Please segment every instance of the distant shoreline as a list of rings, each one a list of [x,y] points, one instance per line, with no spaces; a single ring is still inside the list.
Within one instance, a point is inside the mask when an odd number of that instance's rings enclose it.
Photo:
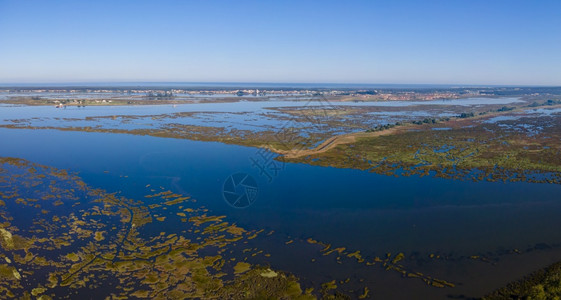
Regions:
[[[221,87],[194,87],[199,83],[185,83],[185,87],[159,86],[138,83],[138,86],[88,87],[83,86],[47,87],[28,86],[24,87],[0,87],[0,103],[9,104],[37,106],[42,105],[64,106],[135,105],[152,105],[235,102],[242,101],[275,101],[280,100],[301,101],[317,99],[322,101],[345,102],[409,101],[425,101],[472,98],[491,98],[514,97],[532,101],[539,100],[558,99],[561,95],[561,87],[498,87],[494,88],[488,87],[455,87],[441,88],[426,86],[421,86],[414,88],[396,85],[392,88],[361,88],[356,85],[346,85],[339,87],[324,87],[306,88],[303,84],[298,87],[271,87],[235,88],[233,83],[229,88],[226,83]]]
[[[39,82],[33,83],[0,83],[0,88],[4,89],[7,88],[122,88],[191,88],[195,89],[200,88],[230,89],[245,88],[283,88],[306,89],[436,89],[486,88],[561,88],[561,86],[549,85],[511,85],[489,84],[402,84],[380,83],[292,83],[286,82],[282,83],[268,82],[140,82],[131,81],[133,82],[63,82],[43,83]]]

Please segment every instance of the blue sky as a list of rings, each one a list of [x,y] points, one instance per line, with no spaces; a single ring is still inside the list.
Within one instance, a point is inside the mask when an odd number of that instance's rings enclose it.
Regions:
[[[349,83],[561,85],[561,1],[481,1],[477,0],[455,1],[246,1],[204,1],[121,1],[117,0],[71,1],[0,0],[0,83],[40,82],[146,81],[279,82],[316,82]]]

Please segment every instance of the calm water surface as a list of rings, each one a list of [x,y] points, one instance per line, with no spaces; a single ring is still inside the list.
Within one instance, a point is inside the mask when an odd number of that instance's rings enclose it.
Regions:
[[[359,250],[365,255],[383,256],[387,252],[419,253],[425,255],[432,253],[444,253],[454,257],[486,254],[508,249],[528,249],[540,245],[556,246],[561,242],[561,217],[560,186],[548,184],[476,182],[423,177],[390,177],[357,170],[329,168],[297,164],[286,164],[271,180],[252,165],[251,158],[258,159],[257,149],[211,142],[201,142],[140,136],[46,130],[0,129],[0,156],[20,157],[38,163],[77,172],[88,184],[133,198],[143,199],[146,184],[159,185],[177,192],[190,194],[214,213],[227,215],[230,220],[248,228],[272,230],[288,237],[311,238],[355,250]],[[255,203],[244,209],[231,208],[223,199],[222,188],[225,178],[236,172],[248,173],[258,180],[259,194]],[[476,288],[477,281],[465,266],[455,266],[442,272],[464,282],[463,292],[470,291],[481,293],[490,287]],[[40,114],[45,108],[19,107],[9,113],[7,108],[0,109],[0,117]],[[131,109],[144,113],[145,107],[116,107],[112,109],[125,111]],[[293,267],[295,272],[307,272],[285,261],[279,261],[284,268]],[[488,267],[497,272],[502,271],[500,264]],[[371,274],[379,282],[391,279],[393,275],[381,279]],[[535,269],[539,268],[545,261],[535,262]],[[162,112],[171,109],[161,107]],[[556,252],[550,258],[555,261]],[[503,283],[499,280],[493,286]]]
[[[561,224],[561,218],[557,218],[561,186],[544,184],[461,181],[426,177],[391,177],[355,170],[320,167],[301,164],[286,164],[271,181],[251,164],[250,158],[258,158],[257,149],[218,143],[111,134],[31,130],[0,129],[2,144],[0,155],[24,158],[35,162],[78,172],[87,182],[111,191],[119,191],[132,196],[143,196],[135,192],[138,187],[157,181],[190,194],[216,212],[227,214],[233,218],[253,227],[268,227],[299,236],[309,236],[367,251],[451,251],[468,254],[480,251],[490,251],[500,247],[524,247],[534,243],[556,243],[561,241],[561,232],[557,230]],[[225,179],[234,172],[247,172],[258,180],[260,190],[258,200],[247,209],[232,209],[222,198],[222,186]]]

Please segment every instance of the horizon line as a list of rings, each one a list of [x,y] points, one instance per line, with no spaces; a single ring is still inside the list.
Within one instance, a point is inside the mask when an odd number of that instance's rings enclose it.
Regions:
[[[259,81],[72,81],[68,82],[60,81],[54,81],[52,82],[0,82],[0,87],[58,87],[73,86],[73,87],[98,85],[100,87],[115,84],[125,86],[125,84],[137,85],[148,84],[164,84],[168,85],[177,84],[201,84],[205,85],[214,84],[241,85],[246,85],[238,87],[251,87],[247,85],[255,84],[262,86],[269,84],[279,87],[279,85],[305,85],[309,87],[315,87],[319,88],[326,85],[341,86],[353,86],[357,87],[364,86],[399,86],[404,87],[408,86],[417,87],[503,87],[561,87],[561,85],[535,84],[488,84],[456,83],[365,83],[331,82],[281,82]]]

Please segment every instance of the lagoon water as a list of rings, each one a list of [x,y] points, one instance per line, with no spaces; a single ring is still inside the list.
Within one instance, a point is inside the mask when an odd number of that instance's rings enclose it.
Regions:
[[[272,230],[289,238],[310,238],[354,250],[360,250],[365,256],[382,256],[386,253],[418,253],[421,257],[436,253],[455,258],[501,253],[506,250],[543,248],[556,250],[561,242],[561,217],[560,186],[551,184],[487,182],[478,182],[414,176],[408,177],[393,177],[357,170],[320,167],[301,164],[284,164],[278,172],[269,177],[251,164],[253,159],[260,159],[259,149],[211,142],[204,142],[119,134],[73,132],[50,130],[0,129],[0,156],[24,158],[30,161],[76,172],[91,186],[105,189],[109,192],[121,192],[125,197],[143,199],[146,185],[162,186],[175,192],[188,194],[216,214],[226,215],[228,220],[247,228]],[[250,174],[257,180],[259,191],[257,199],[251,206],[241,209],[233,208],[224,201],[222,191],[224,182],[228,176],[239,172]],[[462,282],[464,292],[484,293],[490,287],[484,286],[479,290],[474,286],[477,282],[466,266],[450,266],[445,273]],[[278,262],[280,267],[296,272],[306,272],[288,263]],[[372,274],[375,282],[385,282],[378,275]],[[6,118],[8,108],[1,108],[0,113]],[[535,270],[544,266],[542,261],[535,264]],[[515,278],[504,278],[493,286]],[[30,112],[40,108],[24,108]],[[11,111],[11,117],[19,115]]]
[[[356,170],[311,166],[303,164],[285,164],[271,180],[252,165],[251,158],[259,158],[258,149],[218,143],[101,133],[86,133],[43,130],[0,129],[0,135],[4,142],[0,150],[0,156],[16,157],[76,172],[89,184],[113,192],[121,192],[128,197],[142,197],[145,184],[164,185],[175,191],[189,194],[216,213],[227,215],[235,221],[253,228],[265,228],[285,232],[290,235],[312,237],[364,251],[385,252],[438,251],[461,253],[465,255],[493,251],[499,248],[523,248],[539,243],[555,244],[561,242],[561,233],[557,229],[561,224],[561,219],[556,217],[561,208],[558,196],[561,191],[561,186],[546,184],[463,181],[428,177],[393,177]],[[225,202],[222,195],[222,185],[228,176],[238,172],[250,174],[258,181],[259,193],[257,201],[246,209],[234,209]]]
[[[283,107],[326,106],[366,106],[389,107],[403,107],[419,105],[437,105],[448,106],[452,105],[469,106],[495,104],[509,104],[523,101],[516,98],[469,98],[465,99],[442,100],[426,101],[387,101],[365,102],[343,102],[307,101],[244,101],[228,103],[203,103],[183,104],[174,106],[170,105],[122,106],[88,106],[87,109],[83,109],[71,106],[65,109],[54,109],[49,106],[28,106],[0,105],[0,120],[23,118],[60,117],[71,118],[81,118],[95,116],[132,115],[147,115],[168,114],[182,112],[224,112],[228,113],[249,112],[265,112],[267,108]]]

